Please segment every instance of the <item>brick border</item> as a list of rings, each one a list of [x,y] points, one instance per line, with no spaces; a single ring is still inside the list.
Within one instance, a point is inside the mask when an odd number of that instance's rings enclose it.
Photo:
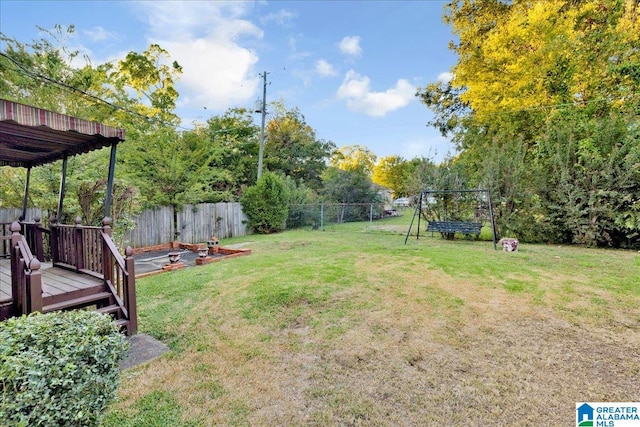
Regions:
[[[195,259],[196,266],[203,265],[228,259],[240,256],[250,255],[252,251],[249,248],[245,249],[237,249],[227,248],[220,246],[216,246],[209,248],[209,254],[223,254],[223,257],[211,258],[208,257],[204,259],[200,258]],[[139,248],[134,249],[134,255],[150,252],[177,249],[185,249],[194,252],[198,252],[198,248],[206,245],[202,244],[190,244],[178,242],[172,242],[167,244],[156,245]],[[158,270],[135,275],[136,279],[142,278],[159,274],[169,271],[172,271],[188,267],[183,263],[179,262],[172,265],[167,265]]]

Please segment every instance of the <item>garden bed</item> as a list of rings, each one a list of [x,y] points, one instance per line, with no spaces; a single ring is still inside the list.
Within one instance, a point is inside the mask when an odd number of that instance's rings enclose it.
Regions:
[[[188,244],[177,242],[145,248],[135,248],[134,253],[136,278],[138,278],[186,267],[190,267],[203,264],[220,261],[226,259],[239,256],[248,255],[251,253],[251,249],[242,248],[220,247],[216,248],[215,254],[212,247],[204,260],[198,253],[198,248],[204,245],[194,244]],[[175,254],[179,254],[179,260],[174,263],[170,263],[169,254]]]

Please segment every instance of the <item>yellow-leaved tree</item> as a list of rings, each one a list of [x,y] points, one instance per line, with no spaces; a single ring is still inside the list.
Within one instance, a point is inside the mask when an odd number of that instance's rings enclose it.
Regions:
[[[533,109],[550,109],[561,104],[576,103],[586,105],[604,99],[617,98],[622,105],[638,86],[638,76],[628,69],[628,64],[637,64],[640,54],[637,49],[640,26],[637,1],[599,0],[574,1],[564,0],[524,1],[507,2],[492,0],[459,0],[449,4],[445,12],[445,21],[451,25],[460,42],[451,46],[459,54],[459,61],[453,69],[452,87],[462,90],[460,97],[473,111],[477,119],[483,121],[492,120],[492,114]]]
[[[331,165],[339,169],[350,172],[354,172],[362,174],[371,178],[376,162],[377,156],[370,150],[366,147],[359,145],[352,145],[338,148],[334,153],[331,159]]]
[[[433,125],[453,140],[460,152],[453,162],[464,171],[468,185],[490,188],[498,205],[495,211],[499,229],[524,239],[640,248],[640,237],[637,232],[640,222],[640,148],[637,143],[640,133],[637,118],[640,107],[640,2],[636,0],[453,0],[445,6],[444,20],[451,26],[454,37],[450,47],[458,56],[458,61],[450,70],[453,77],[450,81],[433,83],[419,90],[417,95],[434,113]]]

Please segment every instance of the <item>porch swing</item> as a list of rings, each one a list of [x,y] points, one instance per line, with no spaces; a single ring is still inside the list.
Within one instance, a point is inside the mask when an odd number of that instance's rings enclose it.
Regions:
[[[482,228],[488,220],[491,225],[494,249],[497,249],[496,241],[497,241],[490,191],[478,189],[479,190],[423,190],[420,195],[410,226],[405,239],[406,245],[416,217],[418,218],[417,225],[416,239],[420,237],[421,219],[427,221],[426,232],[439,233],[444,239],[453,240],[457,234],[461,234],[468,238],[478,238]]]

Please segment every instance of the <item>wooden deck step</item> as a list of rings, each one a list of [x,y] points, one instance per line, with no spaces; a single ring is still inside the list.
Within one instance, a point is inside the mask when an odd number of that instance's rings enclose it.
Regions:
[[[120,310],[120,306],[116,304],[115,304],[97,309],[96,311],[100,313],[109,314],[113,314],[117,312]]]
[[[120,331],[128,330],[129,326],[129,320],[123,319],[117,319],[119,320],[115,320],[115,322],[116,326],[120,329]]]
[[[43,313],[46,313],[54,311],[63,310],[71,308],[78,308],[90,305],[102,300],[109,299],[112,295],[110,292],[100,292],[94,294],[76,298],[49,305],[43,306]]]

